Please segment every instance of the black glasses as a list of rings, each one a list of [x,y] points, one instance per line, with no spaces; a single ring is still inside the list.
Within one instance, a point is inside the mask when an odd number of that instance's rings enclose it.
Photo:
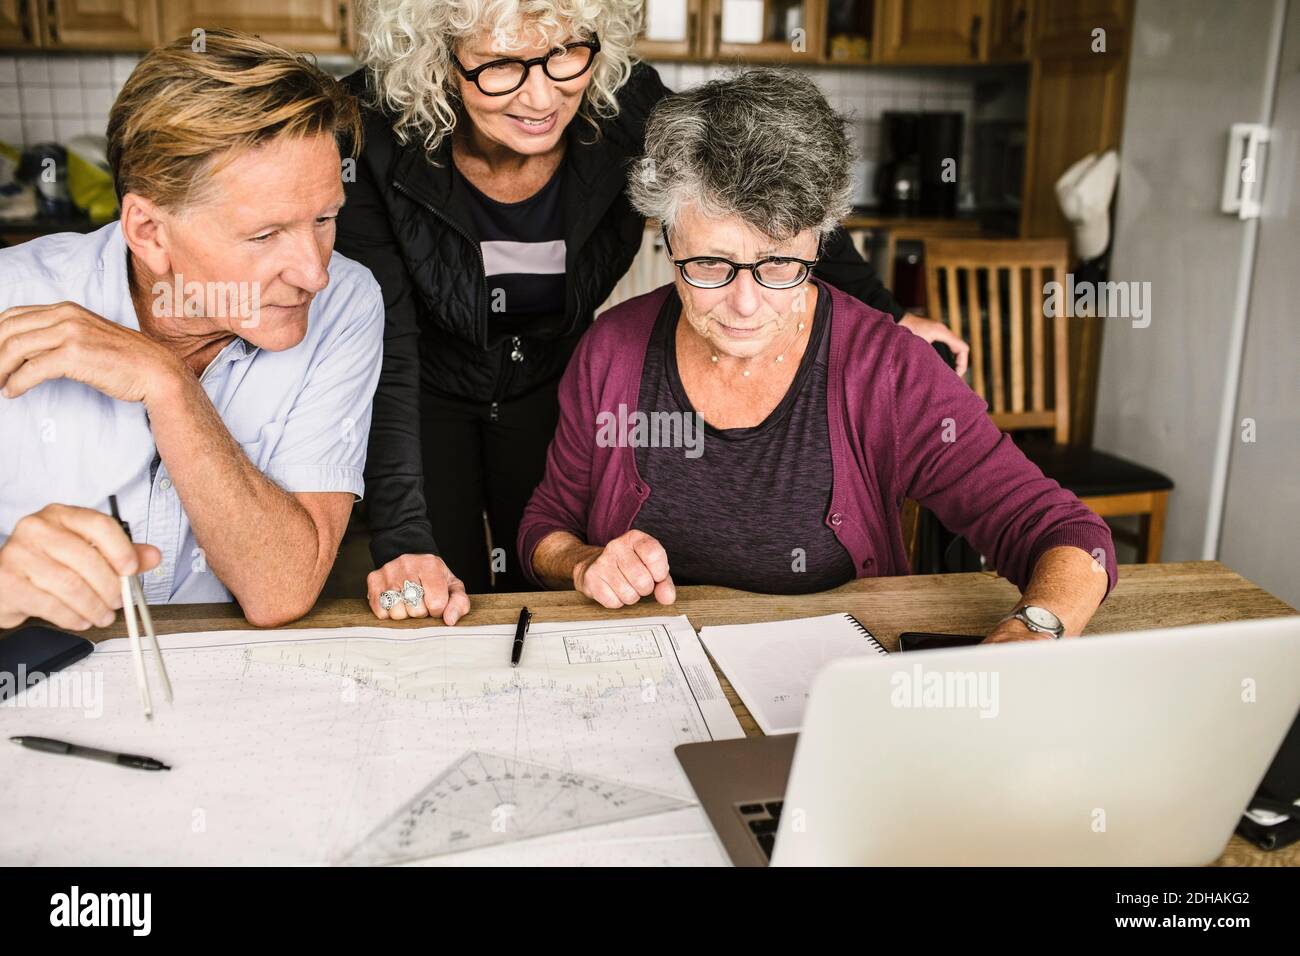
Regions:
[[[600,47],[599,39],[594,36],[590,39],[567,44],[550,52],[546,55],[529,59],[505,58],[490,61],[468,71],[453,53],[452,60],[462,75],[475,84],[482,93],[491,96],[508,95],[523,86],[532,67],[539,65],[550,79],[560,82],[576,79],[590,68]]]
[[[728,285],[740,270],[749,270],[759,284],[767,288],[778,290],[792,288],[804,282],[817,261],[785,256],[766,257],[752,263],[740,263],[716,256],[699,256],[682,259],[673,258],[666,227],[660,226],[671,262],[676,266],[687,283],[697,288],[714,289]]]

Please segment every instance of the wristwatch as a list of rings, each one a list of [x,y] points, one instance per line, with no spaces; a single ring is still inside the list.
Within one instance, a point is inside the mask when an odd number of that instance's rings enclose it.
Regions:
[[[1026,605],[1019,608],[1008,616],[1007,620],[1014,618],[1021,622],[1032,631],[1051,635],[1054,639],[1060,639],[1064,632],[1064,627],[1057,616],[1049,610],[1040,606],[1032,605]]]

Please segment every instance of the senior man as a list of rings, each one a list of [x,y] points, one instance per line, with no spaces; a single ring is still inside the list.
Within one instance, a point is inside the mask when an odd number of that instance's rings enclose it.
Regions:
[[[334,561],[354,500],[361,495],[366,439],[382,353],[383,307],[380,289],[366,269],[334,253],[334,221],[343,202],[340,145],[359,139],[357,107],[340,86],[306,59],[250,36],[212,30],[198,50],[188,37],[154,51],[139,63],[113,105],[108,127],[109,157],[121,204],[121,220],[87,235],[59,234],[0,251],[0,628],[37,616],[73,631],[110,624],[120,603],[119,575],[141,572],[148,603],[236,600],[250,623],[271,627],[299,617],[312,607]],[[136,543],[106,514],[109,495],[115,495]]]

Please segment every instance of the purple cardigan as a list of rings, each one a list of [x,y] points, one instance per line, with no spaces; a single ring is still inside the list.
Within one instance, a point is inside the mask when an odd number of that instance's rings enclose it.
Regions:
[[[853,559],[858,577],[909,574],[901,527],[901,502],[910,497],[934,512],[947,528],[965,537],[1005,577],[1024,590],[1039,556],[1053,546],[1072,545],[1095,555],[1103,551],[1109,592],[1118,577],[1112,537],[1107,525],[1072,494],[1047,477],[990,420],[985,403],[945,365],[933,348],[887,315],[815,279],[832,304],[828,375],[828,415],[834,479],[831,500],[824,520]],[[525,510],[518,538],[518,552],[528,579],[541,586],[531,561],[538,542],[556,530],[568,531],[589,544],[603,545],[629,530],[639,509],[652,492],[638,476],[634,447],[606,447],[596,443],[598,414],[637,409],[644,359],[657,315],[672,286],[667,285],[608,310],[584,335],[559,384],[560,421],[548,452],[546,472]]]

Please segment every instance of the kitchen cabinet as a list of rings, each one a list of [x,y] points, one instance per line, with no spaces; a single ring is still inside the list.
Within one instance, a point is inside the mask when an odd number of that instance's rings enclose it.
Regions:
[[[1132,0],[1034,0],[1034,41],[1035,54],[1053,57],[1080,57],[1092,53],[1098,30],[1105,36],[1108,46],[1126,44],[1133,17]]]
[[[741,60],[751,62],[802,62],[862,66],[875,63],[897,65],[938,65],[1025,61],[1029,55],[1032,0],[645,0],[646,29],[636,48],[648,60],[711,62]],[[1069,29],[1068,21],[1059,22],[1060,29]]]
[[[0,49],[23,50],[102,51],[143,52],[178,37],[190,35],[194,29],[228,28],[248,32],[292,49],[325,53],[347,53],[354,45],[353,13],[351,0],[0,0]]]
[[[945,65],[977,63],[982,58],[985,0],[925,0],[921,3],[910,0],[877,0],[876,61],[882,63],[927,64]]]
[[[41,3],[40,46],[47,49],[130,51],[148,49],[161,42],[157,0],[30,0],[31,5]]]
[[[989,0],[987,24],[986,59],[991,62],[1019,62],[1028,59],[1030,44],[1030,0]]]
[[[29,45],[34,44],[39,33],[39,25],[36,0],[0,0],[0,46],[16,46]]]
[[[1027,139],[1025,195],[1022,207],[1021,234],[1026,237],[1069,236],[1069,227],[1058,207],[1054,189],[1056,180],[1070,165],[1087,154],[1120,146],[1133,0],[1039,0],[1035,5],[1035,38],[1031,68]],[[1098,36],[1104,38],[1104,49],[1098,49]],[[1079,12],[1079,8],[1091,8],[1091,15]]]
[[[291,49],[315,52],[349,52],[353,45],[350,4],[336,0],[168,0],[162,5],[163,36],[170,38],[189,34],[194,28],[210,28],[218,26],[254,34],[265,40]]]
[[[728,61],[796,63],[816,63],[825,58],[825,0],[645,0],[645,30],[637,45],[638,52],[643,58],[703,62]]]
[[[1134,0],[1036,0],[1034,15],[1024,188],[1020,232],[1024,238],[1061,236],[1072,238],[1071,227],[1059,209],[1054,183],[1071,165],[1086,155],[1120,147]],[[1086,316],[1070,323],[1071,383],[1071,443],[1091,443],[1104,320]]]

